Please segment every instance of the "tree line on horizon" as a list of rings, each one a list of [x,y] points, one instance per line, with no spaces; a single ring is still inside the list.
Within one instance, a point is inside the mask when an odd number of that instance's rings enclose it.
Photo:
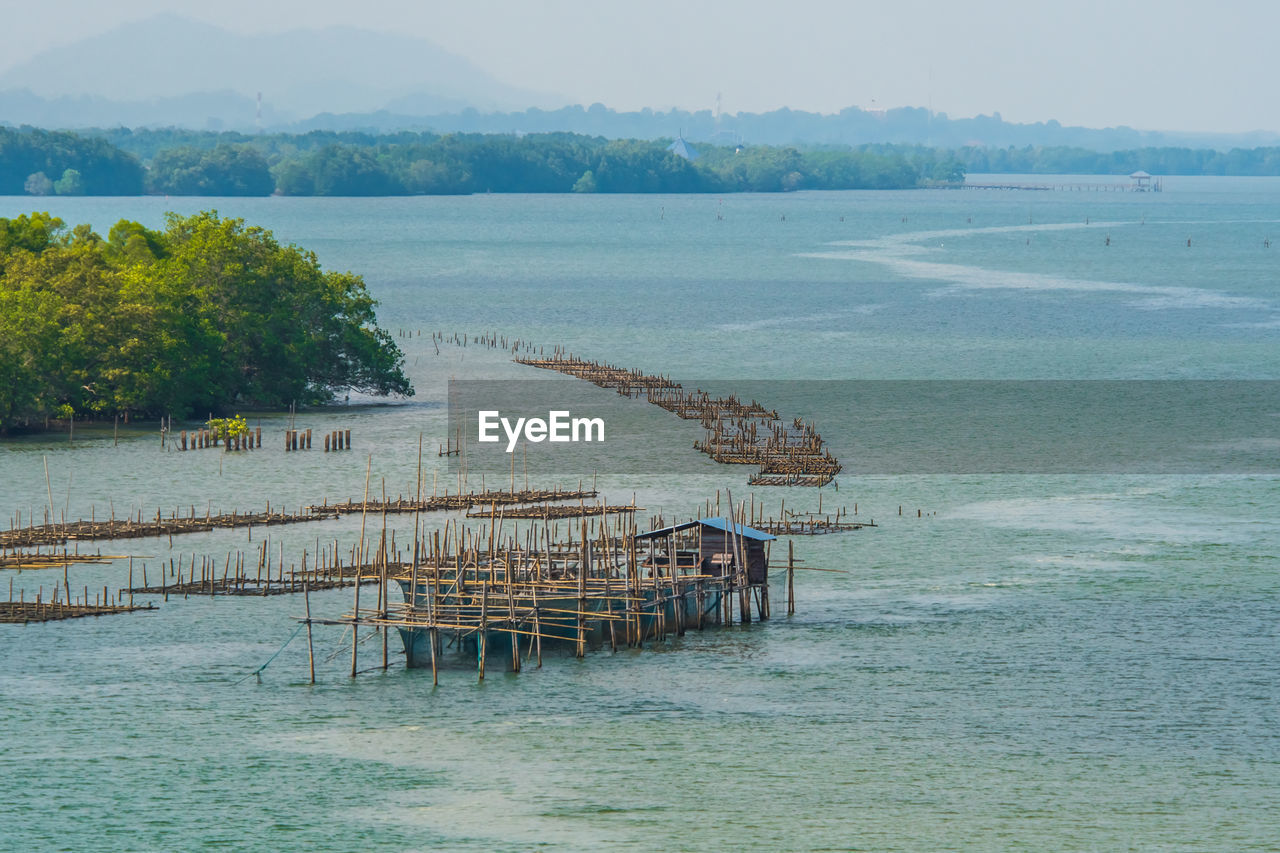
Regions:
[[[1126,175],[1139,169],[1162,175],[1280,175],[1280,147],[1247,149],[1146,148],[1105,152],[1070,147],[948,148],[884,143],[859,146],[694,146],[700,155],[691,162],[667,150],[668,140],[613,140],[570,133],[516,134],[438,134],[423,132],[312,131],[301,135],[121,128],[83,133],[0,127],[0,194],[243,196],[386,196],[490,192],[709,193],[863,189],[902,189],[962,182],[966,173],[1093,174]]]
[[[155,194],[213,196],[385,196],[490,192],[549,193],[581,192],[622,193],[776,192],[799,189],[904,189],[931,182],[961,180],[964,174],[953,159],[922,149],[823,149],[810,151],[774,146],[702,147],[693,162],[666,150],[668,141],[615,140],[564,133],[534,135],[323,132],[250,136],[237,133],[202,133],[177,129],[132,131],[117,128],[92,137],[94,144],[118,152],[123,164],[112,194]],[[26,148],[67,148],[68,133],[0,130],[0,194],[80,194],[34,181],[26,169],[38,164],[33,156],[5,164],[5,136],[22,136]],[[47,168],[55,173],[62,160]]]
[[[403,372],[403,356],[388,333],[377,326],[373,300],[359,275],[321,270],[314,253],[278,243],[270,232],[209,211],[189,216],[169,214],[165,229],[153,230],[123,219],[104,238],[84,224],[68,230],[62,220],[43,212],[0,220],[0,432],[37,426],[48,419],[109,419],[116,415],[187,415],[327,402],[341,389],[409,396],[414,392]]]

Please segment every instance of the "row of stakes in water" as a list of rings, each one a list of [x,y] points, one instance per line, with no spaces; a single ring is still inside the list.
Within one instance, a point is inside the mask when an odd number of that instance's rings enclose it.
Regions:
[[[261,448],[261,427],[258,427],[252,432],[234,436],[220,437],[215,431],[206,429],[194,430],[189,433],[185,430],[180,432],[177,447],[181,451],[207,449],[222,446],[227,450],[247,450]]]
[[[310,450],[312,446],[312,429],[300,430],[286,430],[285,443],[285,451],[291,451]],[[334,452],[351,449],[351,430],[335,430],[325,434],[323,447],[325,452]]]
[[[262,431],[260,426],[251,432],[222,438],[213,431],[205,429],[180,432],[178,446],[181,451],[205,449],[223,446],[228,451],[236,451],[258,449],[262,448]],[[285,452],[310,450],[312,446],[312,430],[286,429],[285,434]],[[351,449],[351,430],[334,430],[324,435],[324,452],[347,450]]]

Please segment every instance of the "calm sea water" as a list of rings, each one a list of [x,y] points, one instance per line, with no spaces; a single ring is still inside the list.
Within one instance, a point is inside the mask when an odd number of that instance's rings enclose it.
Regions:
[[[1273,475],[863,474],[848,456],[838,492],[824,490],[823,503],[854,505],[879,528],[796,542],[807,564],[841,571],[800,573],[796,616],[687,637],[663,647],[558,660],[517,675],[448,671],[434,690],[429,674],[400,667],[348,679],[349,641],[338,629],[318,630],[319,684],[306,685],[306,644],[296,637],[257,679],[248,677],[294,635],[299,598],[171,600],[154,613],[0,628],[0,769],[10,781],[0,805],[0,848],[11,849],[714,849],[1275,849],[1280,803],[1280,491]],[[113,448],[108,430],[0,442],[0,522],[54,508],[73,517],[172,508],[253,509],[359,496],[371,452],[375,491],[412,492],[418,432],[442,441],[448,378],[521,378],[538,374],[479,347],[433,349],[431,330],[494,331],[652,372],[733,381],[806,379],[1280,379],[1280,181],[1168,178],[1163,194],[1010,192],[803,193],[781,196],[474,197],[395,199],[0,199],[0,216],[41,208],[104,231],[122,216],[158,226],[165,210],[220,209],[316,251],[325,266],[362,272],[401,342],[419,395],[403,405],[342,407],[298,416],[304,429],[352,428],[357,451],[346,455],[262,453],[243,458],[161,452],[156,423],[138,425]],[[680,423],[655,411],[655,431],[638,453],[689,454],[690,473],[600,472],[606,497],[683,515],[724,487],[746,498],[743,471],[701,466]],[[241,532],[101,545],[148,562],[258,548]],[[270,549],[290,562],[325,539],[354,540],[358,520],[270,530]],[[73,587],[124,586],[128,563],[71,568]],[[0,585],[47,593],[61,573],[4,571]],[[762,489],[755,500],[816,509],[816,491]],[[348,591],[312,597],[322,616],[350,607]],[[837,402],[811,393],[795,413],[818,419]],[[845,446],[894,444],[895,435],[835,436]],[[253,414],[270,441],[285,424],[279,413]],[[427,476],[452,477],[432,452]],[[381,657],[373,639],[361,651],[370,666]],[[407,542],[412,520],[391,519]]]

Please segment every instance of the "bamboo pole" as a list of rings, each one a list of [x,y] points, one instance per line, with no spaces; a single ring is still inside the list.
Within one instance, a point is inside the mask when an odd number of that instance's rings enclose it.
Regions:
[[[542,668],[542,635],[540,619],[540,610],[537,597],[537,586],[536,584],[531,587],[532,594],[535,640],[537,659],[537,668]]]
[[[481,608],[479,628],[477,639],[478,671],[479,681],[483,681],[485,676],[485,669],[487,646],[487,626],[488,584],[485,580],[481,580]]]
[[[387,616],[388,599],[387,578],[387,525],[385,477],[382,481],[383,504],[382,525],[378,554],[380,565],[379,608],[380,616],[384,623],[382,630],[382,668],[385,672],[389,667],[388,655],[388,628],[385,623]]]
[[[433,687],[438,686],[437,654],[438,636],[438,629],[433,619],[429,635],[431,651],[431,662],[433,682]]]
[[[512,655],[512,667],[514,672],[520,672],[520,660],[519,641],[518,637],[514,596],[514,586],[511,576],[511,562],[510,551],[508,551],[507,564],[507,579],[508,614],[511,628],[510,635]]]
[[[409,601],[411,605],[416,605],[417,597],[420,525],[420,514],[422,483],[422,471],[421,467],[423,435],[420,430],[418,446],[417,466],[416,473],[417,480],[416,487],[416,503],[414,515],[414,540],[412,558]]]
[[[578,593],[579,593],[577,624],[577,639],[576,656],[582,659],[585,655],[585,648],[586,642],[584,612],[586,608],[586,577],[590,562],[590,544],[587,538],[587,527],[585,519],[582,524],[582,549],[579,562]]]
[[[787,584],[787,615],[794,615],[795,611],[794,588],[794,572],[795,568],[794,559],[794,540],[788,542]]]
[[[354,598],[352,618],[352,629],[353,633],[352,644],[351,677],[354,678],[357,674],[358,636],[359,606],[359,600],[361,573],[363,565],[363,553],[368,500],[368,491],[371,472],[371,464],[372,454],[368,458],[364,491],[359,548],[359,553],[354,575]]]
[[[51,490],[51,481],[48,467],[47,454],[43,457],[44,470],[46,479],[46,483],[48,495],[48,509],[49,521],[52,522],[53,508],[53,502]]]
[[[309,665],[309,680],[311,684],[315,684],[315,668],[312,627],[311,612],[309,600],[309,585],[304,575],[303,586],[304,600],[306,617],[307,637]]]

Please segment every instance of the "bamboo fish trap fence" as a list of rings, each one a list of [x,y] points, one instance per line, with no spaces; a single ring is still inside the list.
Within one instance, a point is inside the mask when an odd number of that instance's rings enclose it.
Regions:
[[[478,506],[594,499],[598,493],[593,489],[566,490],[556,489],[490,490],[443,494],[417,500],[409,499],[351,501],[333,504],[311,505],[296,513],[273,511],[268,503],[264,512],[198,513],[193,505],[185,513],[176,508],[167,517],[158,510],[153,518],[145,518],[141,515],[125,518],[91,519],[27,525],[0,531],[0,550],[62,545],[71,541],[83,541],[162,537],[230,528],[292,524],[332,519],[344,514],[351,514],[366,511],[400,513],[463,510]]]
[[[693,446],[721,464],[756,465],[759,471],[749,478],[749,485],[790,486],[823,486],[831,483],[842,469],[841,463],[833,456],[813,424],[797,418],[789,423],[781,420],[776,412],[755,401],[745,402],[735,397],[714,397],[702,390],[688,392],[670,378],[581,359],[556,349],[551,356],[522,356],[514,359],[517,363],[574,376],[627,397],[640,397],[684,419],[699,420],[706,430],[706,437]]]

